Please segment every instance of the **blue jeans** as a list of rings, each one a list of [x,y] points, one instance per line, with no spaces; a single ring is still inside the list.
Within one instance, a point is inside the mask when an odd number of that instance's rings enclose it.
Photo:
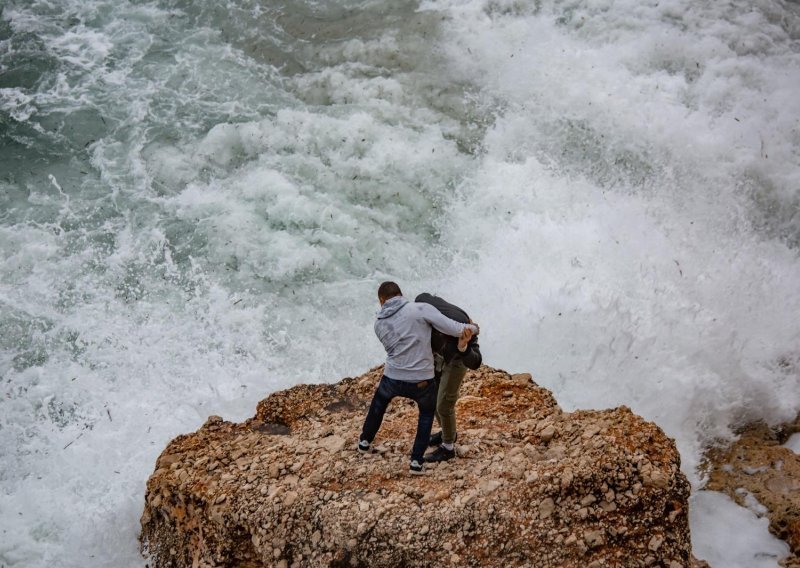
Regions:
[[[416,435],[411,455],[411,459],[422,463],[423,456],[428,445],[437,402],[437,387],[433,379],[417,383],[395,380],[383,375],[380,381],[374,395],[364,423],[360,439],[372,443],[381,425],[384,415],[391,400],[397,396],[409,398],[416,402],[419,410],[419,414]]]

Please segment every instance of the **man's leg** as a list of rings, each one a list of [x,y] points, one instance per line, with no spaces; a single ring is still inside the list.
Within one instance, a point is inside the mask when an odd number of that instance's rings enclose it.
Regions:
[[[449,445],[454,443],[456,436],[456,419],[455,408],[458,397],[460,387],[467,370],[461,361],[454,361],[449,364],[446,364],[443,369],[437,399],[436,412],[437,418],[442,428],[442,442]]]
[[[433,380],[429,380],[424,388],[419,388],[418,385],[410,385],[418,391],[413,393],[409,398],[413,398],[416,402],[419,410],[419,414],[416,434],[411,456],[411,460],[422,464],[424,453],[428,445],[431,429],[433,423],[436,406],[437,389]]]
[[[437,353],[434,353],[434,365],[435,369],[437,386],[440,387],[438,393],[441,393],[441,385],[442,375],[444,364],[443,357]],[[435,416],[437,423],[441,426],[442,421],[441,420],[438,409],[439,401],[438,397],[441,394],[437,394],[437,409],[435,412]]]
[[[385,413],[389,404],[395,395],[391,379],[382,376],[371,402],[362,430],[359,441],[365,441],[371,444],[381,425]]]

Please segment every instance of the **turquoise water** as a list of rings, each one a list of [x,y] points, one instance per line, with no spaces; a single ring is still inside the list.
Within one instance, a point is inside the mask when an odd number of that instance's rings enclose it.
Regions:
[[[93,0],[2,1],[0,23],[0,410],[0,563],[9,566],[141,566],[136,540],[145,482],[161,449],[174,435],[195,429],[211,414],[242,420],[268,392],[300,382],[334,381],[381,363],[382,351],[371,330],[379,281],[395,278],[409,296],[432,290],[463,306],[481,323],[487,364],[532,374],[568,408],[628,405],[675,436],[696,488],[703,482],[696,470],[702,447],[746,419],[784,420],[800,411],[800,257],[800,97],[800,8],[792,2],[512,2],[206,2]],[[713,515],[694,522],[704,547],[714,542]]]

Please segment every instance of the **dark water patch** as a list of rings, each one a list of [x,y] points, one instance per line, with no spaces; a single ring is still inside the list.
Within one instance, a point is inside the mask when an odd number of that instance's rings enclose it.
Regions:
[[[63,152],[61,148],[54,146],[48,137],[37,131],[31,123],[19,121],[6,111],[0,110],[0,175],[6,181],[15,185],[24,185],[40,177],[41,170],[63,159]]]
[[[48,359],[48,352],[42,347],[26,350],[14,356],[12,360],[12,366],[15,371],[20,372],[30,368],[44,365]]]
[[[362,2],[345,5],[330,3],[323,3],[312,5],[302,2],[286,2],[281,8],[276,21],[287,34],[296,39],[316,43],[380,37],[386,30],[404,26],[420,26],[427,16],[416,13],[418,2],[405,0],[394,2]]]
[[[40,117],[37,122],[40,127],[58,137],[62,151],[71,155],[80,154],[84,152],[88,155],[91,145],[106,136],[109,132],[108,123],[98,110],[89,108],[82,108],[63,112],[54,112]]]
[[[0,53],[0,88],[19,88],[25,90],[33,90],[43,78],[49,76],[58,66],[58,60],[48,53],[44,44],[39,36],[30,32],[19,32],[15,33],[8,21],[0,18],[0,43],[4,43],[3,49]]]

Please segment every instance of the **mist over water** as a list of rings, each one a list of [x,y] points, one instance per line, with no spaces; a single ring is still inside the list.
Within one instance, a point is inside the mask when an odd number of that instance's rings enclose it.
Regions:
[[[334,381],[381,363],[383,352],[371,333],[377,283],[397,279],[408,296],[432,290],[465,307],[481,325],[487,365],[530,372],[567,408],[627,405],[677,438],[685,472],[699,488],[701,449],[745,420],[788,420],[800,410],[800,216],[800,7],[791,2],[427,2],[123,2],[108,0],[4,1],[0,21],[0,418],[0,563],[10,566],[141,566],[136,540],[145,481],[166,441],[200,426],[211,413],[241,421],[267,393],[301,382]],[[692,522],[697,546],[719,557],[714,501],[704,497]],[[763,534],[752,541],[752,556],[777,553]],[[727,566],[753,566],[740,552]]]

